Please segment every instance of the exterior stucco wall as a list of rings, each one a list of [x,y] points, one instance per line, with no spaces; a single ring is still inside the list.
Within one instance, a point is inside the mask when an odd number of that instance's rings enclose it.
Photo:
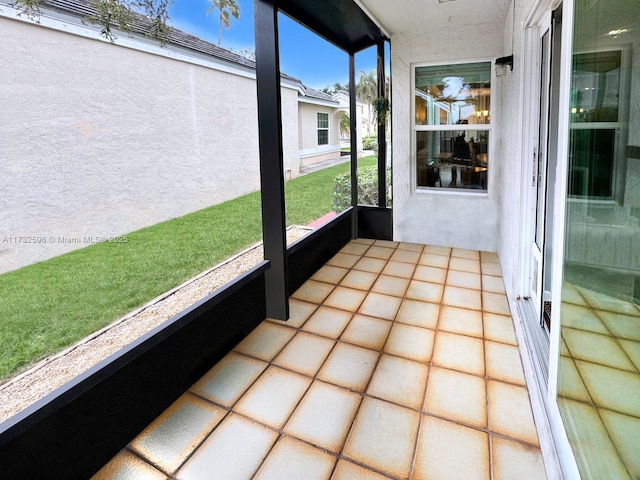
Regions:
[[[47,239],[45,244],[0,244],[0,271],[6,271],[83,246],[58,240],[62,237],[78,238],[120,235],[246,194],[259,188],[259,162],[256,88],[254,79],[53,30],[27,22],[0,18],[3,40],[0,44],[0,153],[0,237],[35,237]],[[283,103],[285,168],[297,173],[297,91],[283,88]]]
[[[467,196],[450,193],[415,191],[415,161],[412,157],[411,104],[413,97],[411,90],[412,63],[474,61],[503,56],[503,20],[490,24],[473,25],[471,17],[468,25],[430,25],[422,32],[409,32],[393,35],[391,41],[392,89],[393,178],[394,194],[394,240],[490,251],[497,251],[498,199],[501,164],[505,159],[500,154],[500,131],[495,124],[491,133],[491,153],[488,196]],[[500,98],[500,84],[494,81],[492,87],[492,102]],[[492,115],[493,122],[499,122],[499,118]],[[492,110],[497,109],[496,103],[492,104]]]
[[[366,132],[366,121],[365,114],[366,110],[364,104],[361,100],[356,100],[356,133],[357,147],[358,151],[362,151],[362,140]],[[348,95],[342,92],[339,92],[331,98],[338,102],[337,120],[338,124],[338,134],[343,141],[349,138],[349,134],[341,135],[339,127],[340,116],[345,113],[349,116],[350,104],[350,100]]]
[[[523,112],[522,103],[523,95],[522,64],[524,41],[524,32],[522,28],[512,29],[513,25],[523,25],[534,4],[534,0],[516,0],[515,5],[515,17],[512,3],[506,16],[514,22],[506,22],[503,41],[505,55],[510,54],[513,41],[514,69],[498,79],[502,94],[502,104],[499,127],[501,134],[501,145],[503,162],[501,166],[498,184],[499,212],[498,239],[498,251],[506,290],[509,297],[514,298],[518,289],[518,267],[522,225],[521,213],[522,195],[521,191],[522,181],[522,120]]]
[[[300,164],[300,160],[298,156],[298,139],[297,135],[298,129],[298,90],[294,88],[282,88],[281,89],[282,141],[283,139],[283,167],[286,181],[299,175]],[[257,117],[257,111],[253,115]]]
[[[300,102],[298,107],[299,155],[302,164],[308,164],[339,156],[340,145],[339,128],[339,124],[336,120],[336,109],[317,104]],[[317,113],[327,113],[329,118],[329,145],[318,145],[317,134]]]

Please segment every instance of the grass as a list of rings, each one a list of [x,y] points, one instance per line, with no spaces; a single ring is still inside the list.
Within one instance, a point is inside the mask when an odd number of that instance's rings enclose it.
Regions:
[[[260,193],[255,192],[245,196],[127,234],[127,243],[98,243],[0,276],[0,379],[6,378],[38,360],[59,351],[112,322],[123,315],[261,239]],[[349,170],[349,164],[345,163],[291,180],[285,184],[287,225],[305,225],[333,209],[333,179],[339,174]],[[359,160],[359,166],[376,164],[374,156]]]

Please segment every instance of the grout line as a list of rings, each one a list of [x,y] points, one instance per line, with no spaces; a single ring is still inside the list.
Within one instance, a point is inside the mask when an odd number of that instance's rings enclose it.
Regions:
[[[217,431],[219,426],[230,417],[233,412],[229,409],[222,407],[226,412],[223,416],[221,420],[207,433],[192,451],[191,453],[184,457],[178,466],[171,473],[172,476],[175,476],[181,468],[182,468],[190,461],[209,438]],[[193,395],[203,399],[208,402],[214,405],[221,407],[210,400],[202,397],[193,393]]]
[[[484,365],[485,376],[484,376],[485,396],[486,422],[487,431],[488,453],[489,479],[494,480],[494,460],[492,434],[491,411],[489,407],[489,377],[487,353],[486,344],[487,340],[485,331],[484,312],[484,285],[482,263],[480,257],[480,285],[481,307],[480,309],[482,325],[482,342]]]
[[[132,455],[147,465],[150,466],[159,472],[165,475],[171,476],[173,472],[168,472],[160,467],[162,466],[156,464],[146,457],[141,453],[127,445],[119,452],[116,456],[121,454],[122,452],[126,452]]]
[[[342,336],[352,323],[359,310],[375,284],[380,278],[391,261],[391,256],[386,259],[376,259],[384,261],[384,267],[377,272],[370,272],[376,274],[376,279],[360,304],[354,312],[345,310],[351,315],[341,332],[334,338],[303,330],[305,325],[324,303],[351,271],[363,271],[355,268],[356,262],[350,267],[338,267],[347,269],[347,273],[336,282],[324,282],[333,285],[331,292],[319,303],[296,298],[296,300],[315,306],[298,327],[284,323],[281,325],[295,330],[293,334],[273,356],[267,361],[249,354],[233,350],[234,353],[251,359],[255,359],[267,365],[261,373],[247,386],[230,407],[220,405],[191,391],[191,387],[185,392],[190,394],[222,409],[225,413],[222,418],[211,431],[207,433],[193,450],[190,455],[183,460],[170,477],[175,479],[175,474],[185,465],[218,428],[225,421],[233,414],[240,416],[265,427],[279,434],[251,477],[255,477],[272,453],[278,443],[284,438],[292,438],[329,453],[335,460],[330,476],[334,477],[339,461],[344,460],[380,474],[388,478],[396,479],[397,478],[372,466],[351,458],[344,455],[344,450],[353,432],[359,414],[366,398],[375,399],[405,409],[418,413],[419,417],[415,440],[409,470],[409,476],[413,475],[418,452],[418,446],[424,418],[428,416],[486,433],[489,444],[489,457],[490,479],[494,478],[493,469],[492,436],[508,439],[523,445],[538,448],[540,447],[505,435],[492,432],[490,427],[489,408],[488,381],[489,377],[487,367],[485,322],[484,324],[482,268],[480,274],[480,281],[482,333],[484,369],[485,395],[487,422],[485,429],[455,421],[426,411],[426,402],[431,378],[437,333],[446,331],[440,329],[441,316],[444,305],[444,292],[451,269],[449,268],[453,253],[453,249],[449,249],[447,271],[442,287],[442,292],[438,306],[437,320],[434,328],[416,327],[434,331],[433,343],[429,361],[422,362],[384,351],[394,325],[407,325],[397,320],[398,314],[403,301],[408,300],[417,301],[423,303],[434,303],[421,300],[406,298],[408,287],[400,298],[395,295],[381,294],[401,299],[401,303],[396,312],[393,319],[380,319],[381,321],[390,322],[391,326],[388,330],[384,341],[379,349],[372,348],[342,340]],[[359,395],[360,399],[340,449],[337,453],[319,447],[305,440],[284,432],[284,430],[316,381]],[[271,366],[310,379],[309,384],[287,417],[280,430],[257,420],[234,410],[238,404],[264,375]],[[426,365],[428,369],[425,389],[422,395],[421,407],[417,409],[388,400],[367,394],[369,388],[382,359],[382,355],[387,355],[404,360]],[[326,365],[329,358],[334,352],[339,343],[357,346],[377,353],[376,361],[362,392],[318,378],[318,375]],[[334,344],[321,362],[313,376],[308,375],[274,363],[275,359],[286,349],[301,332],[320,338],[331,340]],[[409,282],[413,281],[422,256],[425,252],[425,246],[422,246],[417,260],[414,264],[412,274],[408,277],[389,276],[396,278],[406,278]],[[378,245],[374,243],[368,245],[366,250],[360,256],[360,260],[373,257],[366,257],[366,253],[374,246],[385,248],[391,248],[385,245]],[[157,466],[136,453],[136,457],[143,458],[141,459],[158,470]],[[397,243],[393,248],[396,253],[402,243]],[[449,370],[459,372],[458,370],[446,367],[440,367]],[[479,338],[464,334],[462,335],[475,339]],[[468,372],[461,372],[470,375],[479,376]],[[128,445],[125,450],[132,452]],[[480,263],[482,258],[480,254]]]
[[[213,401],[191,390],[197,381],[187,390],[187,392],[205,401],[226,411],[226,412],[222,419],[218,422],[210,432],[204,436],[202,440],[193,450],[181,463],[173,472],[174,475],[191,459],[202,446],[213,434],[219,427],[223,423],[233,414],[238,415],[238,412],[234,411],[234,408],[246,394],[258,381],[270,366],[269,362],[234,350],[232,350],[223,357],[224,359],[229,353],[233,352],[236,354],[260,361],[267,364],[267,365],[246,388],[230,406],[224,406]]]
[[[244,414],[232,410],[235,414],[240,415],[252,421],[265,426],[277,432],[278,436],[250,478],[254,479],[273,451],[276,445],[280,442],[283,437],[290,437],[308,444],[317,447],[302,439],[286,434],[284,430],[302,402],[316,381],[322,381],[316,377],[324,366],[329,358],[335,350],[338,344],[338,340],[311,332],[303,330],[304,325],[317,313],[331,293],[328,294],[320,303],[310,302],[308,300],[296,299],[316,306],[316,307],[298,327],[288,326],[296,331],[292,336],[278,352],[267,362],[268,366],[234,403],[234,407],[242,400],[269,367],[276,367],[288,372],[303,376],[310,379],[309,384],[285,420],[281,429],[276,429]],[[297,336],[301,332],[334,341],[334,344],[327,354],[314,375],[310,377],[305,374],[286,367],[274,364],[274,360],[290,345]],[[328,283],[334,286],[330,292],[334,292],[340,281],[336,283]],[[353,315],[352,313],[348,323],[352,321]],[[322,450],[333,455],[332,451]],[[337,464],[337,460],[335,461],[334,468]]]
[[[275,446],[285,434],[284,429],[291,419],[315,382],[321,382],[342,389],[358,394],[361,397],[353,417],[351,425],[346,434],[345,440],[338,453],[337,456],[332,452],[327,452],[336,457],[336,459],[331,474],[333,475],[340,459],[342,456],[342,452],[347,442],[355,421],[364,399],[364,392],[360,392],[354,391],[344,386],[325,381],[317,377],[317,376],[322,370],[331,356],[335,351],[339,343],[347,343],[340,341],[340,338],[351,322],[364,301],[364,299],[357,307],[355,312],[349,312],[350,316],[349,320],[339,334],[334,338],[318,335],[319,337],[326,338],[334,341],[334,345],[325,357],[319,368],[311,379],[309,385],[302,396],[300,398],[295,407],[293,408],[283,426],[283,428],[277,440],[269,451],[252,477],[253,479],[269,456]],[[296,328],[297,331],[292,340],[299,332],[304,331],[303,327],[310,319],[324,304],[324,302],[329,295],[328,295],[317,307],[313,314],[310,314],[304,322],[300,326]],[[331,284],[335,287],[331,290],[333,292],[353,269],[355,264],[349,267],[347,273],[337,282]],[[379,361],[380,355],[377,356],[376,365],[373,370],[368,383],[364,390],[366,390]],[[291,437],[318,448],[318,447],[302,439],[289,435]],[[368,247],[361,256],[362,256],[370,249]],[[304,332],[315,334],[315,332]],[[375,275],[379,275],[379,273]],[[277,358],[277,354],[275,358]]]
[[[381,360],[386,345],[391,334],[391,332],[395,323],[395,314],[394,318],[391,322],[391,326],[388,331],[386,337],[379,350],[374,350],[378,353],[375,364],[372,370],[366,385],[364,387],[362,392],[357,392],[361,397],[360,401],[357,407],[350,425],[348,429],[343,443],[338,454],[340,459],[349,459],[350,462],[361,466],[370,470],[372,466],[360,463],[355,459],[351,459],[345,456],[344,451],[353,433],[356,422],[366,398],[377,398],[367,395],[366,393],[370,386]],[[383,271],[389,263],[389,259],[385,260],[385,266],[376,274],[378,279],[379,279]],[[338,463],[337,461],[331,476],[333,477]],[[376,469],[375,471],[390,477],[385,473],[381,472]],[[381,320],[389,321],[386,318]],[[397,251],[397,247],[396,245],[395,251]]]
[[[413,477],[415,470],[418,453],[418,448],[422,431],[424,427],[423,423],[426,410],[426,401],[429,389],[429,385],[431,381],[431,377],[433,365],[433,357],[435,349],[436,338],[439,330],[440,318],[442,311],[442,302],[444,295],[444,288],[449,272],[447,263],[447,272],[444,279],[442,293],[438,306],[438,310],[436,324],[434,330],[433,343],[431,346],[431,354],[427,363],[427,377],[425,383],[425,388],[422,397],[421,410],[419,417],[418,426],[414,443],[412,455],[410,462],[409,478]],[[418,261],[419,262],[425,250],[424,246]],[[413,272],[417,271],[417,265]]]

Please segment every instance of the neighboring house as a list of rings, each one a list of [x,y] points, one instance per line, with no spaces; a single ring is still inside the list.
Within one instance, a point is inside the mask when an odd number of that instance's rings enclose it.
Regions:
[[[301,165],[308,165],[340,157],[341,142],[340,121],[343,114],[349,114],[349,96],[347,92],[338,92],[332,95],[306,87],[302,86],[299,98],[299,154]],[[357,100],[357,113],[356,124],[360,125],[362,121],[362,101]],[[359,152],[362,148],[362,137],[359,133],[357,138]]]
[[[39,24],[19,16],[14,8],[4,5],[0,11],[0,30],[3,34],[0,55],[2,109],[8,121],[0,123],[2,159],[0,163],[0,238],[16,235],[44,237],[49,242],[32,245],[0,244],[0,274],[84,246],[71,239],[120,235],[238,197],[259,189],[259,160],[255,62],[177,30],[165,48],[143,36],[141,28],[129,34],[118,33],[115,46],[103,39],[98,27],[82,23],[90,11],[86,0],[45,0]],[[281,82],[284,178],[298,177],[301,165],[339,157],[339,119],[346,105],[305,86],[300,80],[284,75]]]
[[[357,119],[356,123],[359,127],[358,134],[358,148],[361,149],[361,139],[367,135],[367,125],[372,121],[369,117],[369,110],[363,100],[357,99],[356,103],[357,115]],[[348,113],[349,107],[349,92],[344,90],[340,90],[332,95],[332,99],[338,102],[341,107]],[[346,138],[348,138],[347,134]]]

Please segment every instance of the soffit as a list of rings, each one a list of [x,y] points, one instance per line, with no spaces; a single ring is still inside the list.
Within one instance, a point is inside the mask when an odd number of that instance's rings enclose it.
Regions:
[[[297,0],[277,0],[277,4],[280,11],[349,53],[354,53],[377,44],[386,38],[379,28],[353,0],[325,0],[321,1]]]
[[[441,3],[437,0],[395,0],[391,2],[387,0],[357,0],[375,19],[382,28],[390,35],[401,33],[421,32],[427,30],[431,27],[448,24],[453,26],[458,24],[462,29],[465,25],[476,24],[493,23],[497,21],[504,21],[512,0],[457,0]]]

